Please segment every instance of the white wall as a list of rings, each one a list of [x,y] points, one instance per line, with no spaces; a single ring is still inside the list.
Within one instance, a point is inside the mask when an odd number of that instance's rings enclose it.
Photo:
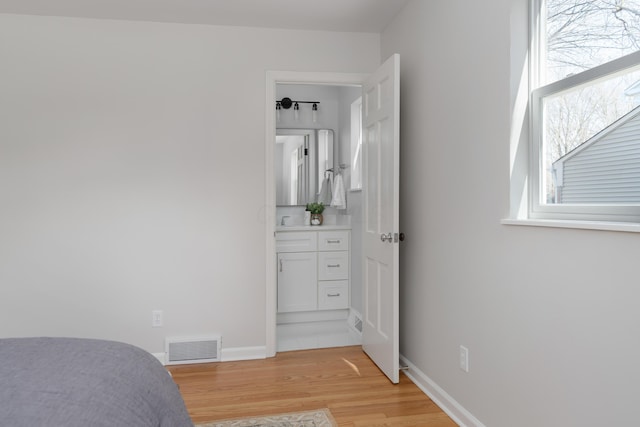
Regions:
[[[136,344],[152,352],[162,352],[164,337],[216,332],[223,335],[223,350],[265,346],[265,186],[264,179],[265,90],[266,70],[369,72],[379,64],[379,35],[275,30],[63,18],[0,15],[0,201],[0,336],[62,335],[114,339]],[[164,328],[151,328],[151,310],[164,310]]]
[[[525,0],[500,0],[489,2],[466,0],[411,1],[382,36],[382,59],[395,52],[401,53],[401,189],[401,227],[408,239],[401,245],[401,353],[485,426],[498,427],[637,425],[637,385],[640,380],[640,323],[638,271],[638,235],[629,233],[508,226],[499,224],[510,213],[510,139],[513,98],[524,63],[522,48],[526,37]],[[458,346],[466,345],[470,352],[470,373],[465,373],[458,368]]]

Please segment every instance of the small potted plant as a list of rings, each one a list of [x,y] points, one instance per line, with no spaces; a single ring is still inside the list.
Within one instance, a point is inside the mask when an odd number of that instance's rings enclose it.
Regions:
[[[311,215],[311,225],[322,225],[323,219],[322,212],[324,211],[325,207],[323,203],[310,203],[306,205],[306,210],[310,211]]]

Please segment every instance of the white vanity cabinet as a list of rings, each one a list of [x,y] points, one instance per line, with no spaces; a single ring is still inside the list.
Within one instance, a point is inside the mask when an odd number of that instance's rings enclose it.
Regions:
[[[307,311],[345,309],[349,307],[349,277],[350,253],[349,248],[350,230],[341,230],[303,231],[280,231],[276,233],[276,242],[278,281],[278,313],[283,313]]]

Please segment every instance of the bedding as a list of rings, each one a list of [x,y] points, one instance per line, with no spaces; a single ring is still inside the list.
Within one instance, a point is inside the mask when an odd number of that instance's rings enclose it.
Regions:
[[[23,427],[193,427],[177,386],[163,366],[154,356],[139,348],[119,342],[71,338],[9,338],[0,340],[0,426]]]

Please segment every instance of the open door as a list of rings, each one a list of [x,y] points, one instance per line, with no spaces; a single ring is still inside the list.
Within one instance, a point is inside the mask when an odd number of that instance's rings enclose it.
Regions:
[[[362,96],[363,132],[363,270],[364,291],[363,300],[363,349],[393,383],[399,383],[399,188],[399,54],[394,54],[365,83]]]

